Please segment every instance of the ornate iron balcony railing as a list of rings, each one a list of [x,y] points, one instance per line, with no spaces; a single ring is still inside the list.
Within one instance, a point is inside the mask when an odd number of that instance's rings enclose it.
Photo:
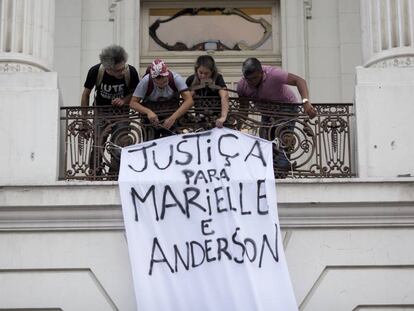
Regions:
[[[319,113],[314,119],[310,119],[304,114],[302,106],[297,104],[284,104],[231,98],[229,115],[225,126],[274,141],[274,169],[276,178],[338,178],[356,176],[352,166],[353,158],[353,138],[351,131],[351,123],[353,119],[352,104],[313,104]],[[151,126],[145,117],[127,108],[103,107],[62,107],[61,112],[65,130],[65,148],[64,179],[102,180],[116,180],[118,175],[120,151],[119,147],[130,145],[153,139],[158,130]],[[178,121],[169,134],[193,132],[210,129],[215,126],[215,119],[220,113],[220,102],[215,98],[195,98],[195,106],[183,117]],[[154,106],[160,119],[170,115],[176,108],[176,103],[164,103]]]

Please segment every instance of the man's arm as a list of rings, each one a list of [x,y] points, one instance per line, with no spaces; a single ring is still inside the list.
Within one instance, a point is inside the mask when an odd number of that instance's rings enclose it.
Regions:
[[[191,94],[190,91],[186,90],[181,93],[182,99],[183,97],[183,102],[177,110],[168,118],[164,121],[163,126],[167,129],[171,128],[171,127],[175,122],[175,121],[186,113],[193,105],[193,99]]]
[[[302,100],[307,99],[308,101],[304,103],[304,110],[307,115],[311,118],[314,118],[317,114],[316,110],[313,106],[309,100],[309,93],[306,81],[302,78],[296,75],[289,73],[288,72],[287,84],[289,85],[296,86],[301,96]]]
[[[81,104],[80,117],[82,118],[82,122],[79,129],[84,138],[89,138],[88,134],[86,133],[87,123],[85,118],[84,120],[84,115],[86,119],[87,117],[87,108],[89,105],[89,101],[91,90],[92,89],[84,88],[84,89],[81,96]]]
[[[85,107],[85,108],[89,106],[89,101],[90,95],[92,90],[85,87],[81,96],[81,107]],[[86,115],[87,115],[87,109],[81,109],[81,116]]]
[[[84,107],[88,107],[89,105],[89,101],[90,95],[92,90],[87,88],[84,88],[81,98],[81,106]]]
[[[132,96],[129,106],[134,110],[142,114],[148,115],[147,116],[150,122],[154,124],[158,124],[159,122],[157,114],[156,114],[150,109],[141,104],[141,98],[134,96]]]
[[[130,102],[132,97],[132,93],[122,98],[116,98],[111,101],[112,105],[117,106],[121,106],[128,105]]]
[[[124,97],[124,104],[129,104],[131,100],[132,96],[132,93],[129,94]]]

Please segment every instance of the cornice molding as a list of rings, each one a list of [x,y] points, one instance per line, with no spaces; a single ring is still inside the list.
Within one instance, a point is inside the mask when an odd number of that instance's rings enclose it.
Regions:
[[[123,219],[121,209],[119,205],[112,205],[106,206],[102,205],[97,207],[87,206],[82,207],[78,206],[33,206],[5,208],[0,207],[0,231],[75,231],[118,230],[124,230]]]
[[[401,227],[414,227],[414,180],[409,179],[405,181],[352,181],[352,180],[308,182],[283,181],[277,183],[277,188],[279,215],[282,228],[286,230],[296,228],[330,228]],[[117,183],[100,183],[80,182],[56,185],[32,186],[6,186],[0,188],[0,231],[62,231],[73,230],[77,231],[94,230],[124,230],[118,187]]]
[[[299,204],[278,204],[281,227],[285,229],[302,228],[355,228],[414,227],[414,202],[408,203],[404,203],[396,202],[392,203],[376,202],[369,203],[365,202],[350,202],[346,204],[345,203],[317,204],[313,205]]]

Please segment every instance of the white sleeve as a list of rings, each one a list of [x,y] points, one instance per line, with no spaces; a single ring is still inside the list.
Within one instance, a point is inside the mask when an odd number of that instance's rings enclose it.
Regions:
[[[133,94],[134,97],[138,97],[139,98],[144,99],[148,88],[149,80],[149,75],[145,75],[139,83],[136,88]]]
[[[174,72],[173,71],[173,76],[175,85],[179,93],[180,92],[181,92],[188,89],[188,87],[183,77],[180,75]]]

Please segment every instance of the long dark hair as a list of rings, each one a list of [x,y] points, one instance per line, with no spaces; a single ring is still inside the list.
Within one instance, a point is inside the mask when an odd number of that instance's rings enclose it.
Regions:
[[[218,74],[218,72],[215,61],[213,57],[209,55],[202,55],[197,58],[197,59],[194,66],[194,78],[191,86],[196,86],[200,84],[200,79],[199,79],[197,74],[197,70],[202,66],[208,69],[212,72],[212,74],[211,78],[214,84]]]

